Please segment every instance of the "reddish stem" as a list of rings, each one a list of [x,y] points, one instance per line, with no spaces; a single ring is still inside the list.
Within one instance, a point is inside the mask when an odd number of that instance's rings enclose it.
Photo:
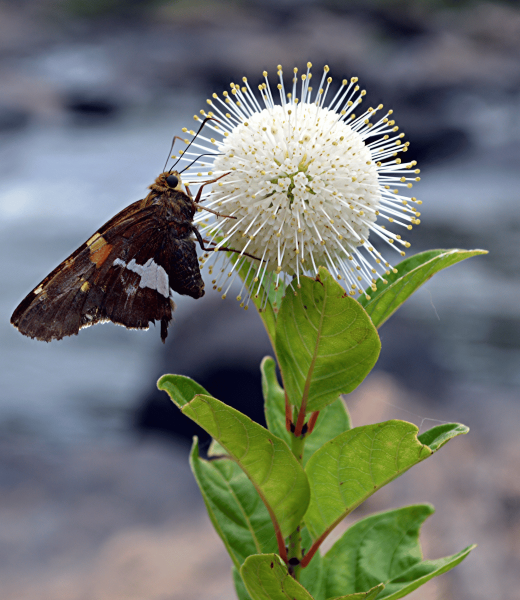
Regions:
[[[285,563],[286,564],[288,564],[287,549],[286,551],[285,541],[279,528],[276,523],[275,528],[275,530],[278,547],[279,553],[280,556]]]
[[[314,542],[309,550],[305,555],[300,563],[302,568],[307,566],[322,543],[334,528],[343,520],[347,513],[343,514],[326,529]]]
[[[295,428],[294,435],[297,438],[301,436],[305,418],[305,411],[306,405],[302,401],[302,404],[298,414],[298,416]]]
[[[327,531],[314,542],[309,550],[302,559],[300,564],[302,568],[305,568],[309,563],[319,548],[321,544],[327,536],[329,532]]]
[[[310,418],[308,422],[308,434],[312,433],[313,430],[316,424],[319,414],[320,411],[316,411],[312,413]]]

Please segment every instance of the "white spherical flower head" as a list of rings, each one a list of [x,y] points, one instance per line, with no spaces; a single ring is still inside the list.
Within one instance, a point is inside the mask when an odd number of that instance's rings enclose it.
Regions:
[[[214,93],[211,112],[201,114],[218,120],[205,124],[218,134],[219,140],[198,135],[191,145],[200,149],[205,155],[196,158],[190,168],[207,167],[192,180],[196,183],[219,178],[203,196],[201,207],[219,213],[208,217],[204,212],[197,214],[196,221],[213,249],[231,248],[238,254],[235,267],[247,262],[253,277],[249,290],[254,296],[295,276],[298,285],[301,274],[316,275],[319,265],[325,266],[344,282],[351,295],[362,294],[367,285],[375,291],[379,279],[383,283],[392,266],[369,241],[370,234],[404,256],[403,247],[410,246],[400,235],[386,229],[387,222],[409,229],[419,223],[416,199],[403,196],[400,191],[419,179],[415,161],[404,163],[397,156],[408,148],[389,112],[378,118],[377,114],[383,107],[369,108],[357,117],[355,113],[365,93],[359,89],[356,78],[344,80],[334,94],[330,93],[332,80],[325,66],[320,85],[314,93],[310,84],[312,76],[309,62],[299,81],[295,68],[290,94],[284,88],[282,68],[278,67],[280,103],[276,104],[265,73],[265,82],[259,86],[261,101],[254,95],[245,78],[243,87],[231,83],[231,96],[225,91],[222,100]],[[233,275],[225,265],[213,283],[217,289],[230,288],[221,281]],[[201,153],[184,152],[181,160],[186,160]],[[201,141],[209,142],[210,148],[204,146]]]
[[[301,104],[293,110],[278,106],[255,113],[224,138],[220,155],[215,159],[214,167],[217,172],[231,172],[216,189],[212,199],[215,203],[227,201],[225,211],[242,221],[239,228],[231,219],[221,223],[221,232],[230,247],[243,248],[246,235],[249,253],[260,257],[265,253],[269,261],[268,271],[279,270],[291,275],[327,264],[331,248],[345,259],[349,253],[347,248],[355,248],[367,239],[380,202],[377,168],[361,137],[348,123],[338,122],[335,113],[314,104]],[[291,121],[296,121],[296,127],[291,127]],[[244,175],[237,180],[237,173]]]

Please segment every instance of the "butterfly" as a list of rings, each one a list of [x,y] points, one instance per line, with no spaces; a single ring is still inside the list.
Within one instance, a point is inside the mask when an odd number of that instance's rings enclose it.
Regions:
[[[201,190],[194,201],[186,185],[184,190],[180,174],[176,171],[165,171],[159,175],[150,187],[150,193],[143,199],[131,204],[107,222],[31,291],[15,310],[10,322],[24,335],[48,342],[78,333],[81,328],[102,322],[110,321],[131,329],[148,329],[150,322],[160,322],[162,342],[165,341],[175,305],[172,298],[173,292],[197,299],[204,295],[204,283],[201,276],[193,233],[205,251],[204,241],[193,222]]]

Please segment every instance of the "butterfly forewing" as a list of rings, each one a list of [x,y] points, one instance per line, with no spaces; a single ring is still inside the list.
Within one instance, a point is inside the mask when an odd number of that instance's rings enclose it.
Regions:
[[[161,339],[165,340],[174,307],[170,290],[197,298],[204,296],[204,286],[200,273],[194,240],[190,239],[192,230],[193,202],[185,193],[177,191],[155,193],[152,185],[152,192],[146,199],[133,203],[110,220],[40,283],[20,304],[10,320],[24,335],[46,341],[76,334],[80,328],[108,320],[129,328],[147,329],[150,322],[161,321]]]

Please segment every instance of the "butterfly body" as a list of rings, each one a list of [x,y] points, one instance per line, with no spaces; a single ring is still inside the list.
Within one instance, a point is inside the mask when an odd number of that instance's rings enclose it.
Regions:
[[[150,322],[161,322],[161,339],[165,341],[174,306],[172,292],[197,298],[204,296],[204,283],[201,277],[193,233],[198,233],[192,221],[197,207],[190,194],[183,191],[180,176],[176,171],[160,174],[150,188],[150,193],[143,199],[133,203],[112,218],[43,280],[18,306],[11,317],[11,322],[22,334],[45,341],[49,341],[78,333],[80,329],[101,322],[111,321],[129,328],[148,329]]]

